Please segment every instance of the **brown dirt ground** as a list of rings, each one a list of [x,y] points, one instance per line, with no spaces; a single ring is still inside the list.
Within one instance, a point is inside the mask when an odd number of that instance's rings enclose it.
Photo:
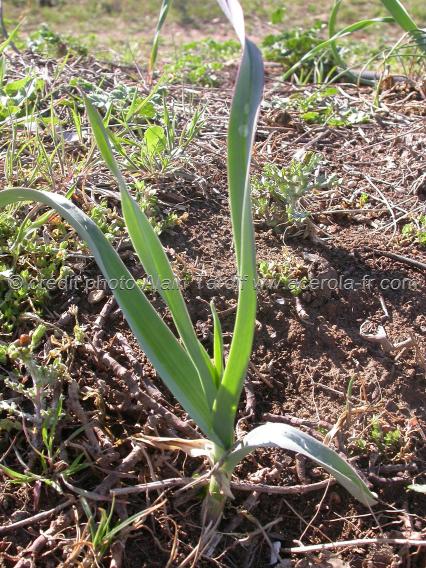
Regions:
[[[418,93],[410,97],[395,91],[382,95],[389,112],[375,113],[372,122],[351,128],[332,128],[306,125],[295,113],[280,126],[267,110],[261,116],[254,153],[253,174],[269,161],[285,165],[299,148],[323,152],[329,170],[343,180],[337,188],[306,197],[305,206],[311,213],[310,229],[303,237],[274,231],[258,223],[256,235],[259,258],[280,261],[290,252],[312,277],[328,278],[330,273],[356,283],[353,289],[341,289],[326,293],[308,292],[300,299],[307,316],[297,311],[295,300],[283,290],[262,290],[259,295],[258,324],[251,367],[241,405],[237,431],[245,432],[272,415],[287,422],[300,418],[304,429],[321,438],[327,424],[334,425],[346,408],[346,393],[350,379],[354,379],[351,420],[344,422],[336,437],[337,446],[364,474],[381,500],[372,512],[365,509],[337,485],[302,495],[267,495],[236,491],[219,531],[224,534],[210,558],[198,559],[196,566],[261,567],[270,565],[271,543],[280,542],[284,566],[349,566],[354,568],[425,567],[425,550],[380,544],[339,549],[337,554],[290,555],[284,550],[300,540],[305,544],[386,536],[392,538],[426,538],[425,496],[405,490],[408,483],[426,481],[426,430],[424,340],[426,333],[425,269],[386,254],[400,255],[426,263],[425,249],[400,237],[405,214],[424,212],[426,193],[425,162],[425,102]],[[186,211],[188,219],[162,238],[178,270],[193,276],[185,291],[193,321],[205,345],[211,348],[211,319],[207,302],[213,297],[220,312],[235,305],[236,291],[222,282],[235,275],[226,194],[225,147],[226,120],[231,93],[226,84],[216,91],[191,87],[191,97],[208,103],[208,119],[200,140],[189,148],[187,159],[175,173],[147,180],[159,189],[162,207]],[[127,386],[83,349],[76,350],[69,372],[78,382],[86,413],[95,424],[105,459],[74,476],[72,485],[93,492],[109,471],[116,469],[131,449],[130,435],[140,432],[164,435],[175,433],[167,421],[138,402],[128,406]],[[177,493],[173,489],[164,493],[165,504],[147,518],[142,527],[127,537],[122,565],[129,568],[179,566],[200,539],[200,492]],[[28,562],[19,566],[92,566],[90,556],[76,527],[85,523],[71,507],[64,514],[64,528],[56,526],[55,536],[33,556],[24,552],[52,523],[52,517],[3,536],[0,541],[0,565],[10,567],[26,555]],[[235,479],[244,482],[282,486],[303,485],[326,479],[323,471],[282,451],[260,451],[243,462],[235,472]],[[62,497],[44,487],[12,486],[4,476],[0,504],[0,526],[47,509],[78,494],[66,486]],[[184,458],[180,454],[147,449],[121,485],[192,475],[203,470],[203,460]],[[142,388],[150,378],[162,393],[162,403],[182,419],[187,418],[167,392],[140,351],[118,311],[113,311],[105,324],[102,349],[128,368],[132,369],[115,334],[124,333],[144,371],[142,376],[135,375]],[[102,304],[91,305],[79,292],[70,298],[58,293],[52,301],[54,323],[71,302],[78,305],[81,321],[87,325],[88,343]],[[367,320],[373,332],[382,323],[393,344],[413,337],[413,346],[390,353],[360,337],[360,325]],[[370,438],[371,420],[377,415],[385,432],[399,427],[402,439],[396,448],[378,448]],[[154,503],[159,493],[136,493],[120,503],[120,512],[134,513]],[[372,104],[372,92],[341,84],[342,97],[350,97],[361,109]],[[295,92],[294,86],[281,82],[269,72],[265,100]],[[101,180],[114,188],[107,172],[96,170],[82,189],[88,193]],[[369,204],[357,211],[352,198],[356,191],[370,194]],[[70,414],[61,426],[62,437],[74,431],[78,420]],[[226,342],[231,338],[233,313],[222,316]],[[379,288],[384,279],[398,283],[406,278],[406,286],[395,290]],[[123,256],[136,274],[141,275],[132,252],[124,249]],[[90,454],[90,445],[82,432],[74,442]],[[133,73],[115,69],[113,73],[132,83]],[[98,274],[90,262],[81,271],[87,276]],[[175,87],[171,96],[180,101],[183,87]],[[24,451],[25,437],[16,436],[14,443]],[[79,541],[83,555],[71,560]],[[5,452],[11,441],[6,435],[1,446]],[[103,566],[115,566],[107,555]],[[369,279],[370,287],[361,287],[364,277]],[[19,468],[11,456],[4,461]],[[67,451],[75,458],[77,446]]]

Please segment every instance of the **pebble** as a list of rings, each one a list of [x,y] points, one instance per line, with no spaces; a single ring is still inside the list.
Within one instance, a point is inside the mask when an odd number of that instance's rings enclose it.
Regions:
[[[89,292],[88,297],[88,303],[93,305],[98,303],[106,297],[106,291],[102,289],[100,290],[93,290]]]

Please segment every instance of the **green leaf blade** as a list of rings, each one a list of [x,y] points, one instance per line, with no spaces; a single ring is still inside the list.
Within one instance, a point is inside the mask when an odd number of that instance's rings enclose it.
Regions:
[[[212,429],[212,420],[211,411],[200,382],[199,376],[190,358],[171,331],[157,313],[136,283],[117,253],[94,222],[71,202],[62,196],[55,194],[23,188],[0,191],[0,207],[13,203],[32,201],[40,202],[57,211],[77,232],[90,248],[99,267],[111,288],[128,323],[145,353],[169,389],[208,437],[219,442]]]
[[[149,72],[152,74],[156,64],[158,52],[159,42],[161,30],[166,20],[169,11],[172,4],[172,0],[163,0],[159,15],[150,55],[149,68]]]
[[[207,353],[197,337],[178,283],[166,254],[159,238],[145,214],[131,196],[114,157],[109,140],[109,135],[98,112],[87,98],[86,105],[96,142],[103,158],[111,171],[116,178],[119,186],[124,217],[131,240],[139,258],[147,273],[152,279],[158,291],[170,310],[177,330],[190,357],[199,375],[202,389],[211,409],[216,396],[216,387],[214,377],[214,369]]]
[[[154,283],[154,285],[170,309],[176,328],[191,359],[199,374],[202,388],[211,408],[212,408],[216,393],[214,378],[213,366],[206,363],[209,359],[207,354],[197,337],[176,277],[159,238],[148,219],[127,191],[122,190],[122,204],[124,217],[132,243],[142,264]]]
[[[261,447],[277,447],[299,453],[311,459],[323,467],[360,502],[369,507],[375,505],[377,501],[377,496],[371,492],[365,483],[351,465],[344,460],[333,450],[306,433],[286,424],[267,423],[253,430],[240,441],[240,446],[231,454],[226,462],[227,466],[232,470],[239,461],[254,450]]]
[[[228,358],[214,408],[214,429],[219,437],[226,440],[226,448],[233,444],[233,432],[235,416],[252,349],[256,317],[257,276],[256,265],[254,229],[252,215],[249,175],[252,148],[259,109],[263,94],[264,74],[262,57],[259,50],[250,40],[246,39],[243,45],[244,50],[236,85],[231,110],[228,134],[228,169],[229,193],[234,242],[239,282],[239,296],[234,331]],[[236,14],[236,20],[232,22],[240,39],[244,31],[239,12],[235,5],[239,3],[229,0],[226,3],[231,15]]]

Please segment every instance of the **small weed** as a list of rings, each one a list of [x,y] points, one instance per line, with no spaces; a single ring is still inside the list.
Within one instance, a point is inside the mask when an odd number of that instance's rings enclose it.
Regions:
[[[109,112],[115,115],[130,115],[133,119],[137,118],[146,120],[156,118],[158,110],[162,109],[162,90],[158,89],[147,97],[141,95],[136,86],[129,86],[122,83],[117,84],[112,90],[105,91],[102,86],[82,79],[72,79],[69,85],[81,88],[92,104],[101,111],[102,114]]]
[[[408,240],[417,243],[422,246],[426,246],[426,215],[420,215],[419,218],[407,224],[402,227],[402,236]]]
[[[0,122],[12,117],[20,117],[27,113],[32,109],[46,81],[30,73],[23,78],[13,81],[7,81],[0,89]]]
[[[105,235],[107,239],[111,242],[123,232],[124,226],[124,221],[115,210],[108,206],[107,200],[102,200],[93,207],[90,213],[90,216],[95,222]]]
[[[399,449],[401,438],[401,433],[399,429],[385,428],[377,416],[371,420],[370,431],[370,439],[376,446],[380,452],[393,453]]]
[[[141,209],[147,216],[156,233],[159,235],[163,232],[173,228],[186,219],[186,213],[180,216],[175,212],[172,211],[165,214],[163,214],[159,206],[159,202],[156,188],[149,187],[143,182],[136,182],[133,186],[136,200]]]
[[[271,283],[275,287],[289,291],[294,297],[299,295],[307,288],[308,281],[303,264],[291,257],[287,251],[283,254],[285,261],[281,263],[274,261],[260,261],[258,264],[258,270],[260,278],[267,281],[267,283],[261,281],[261,285],[267,287]]]
[[[175,81],[184,82],[206,86],[217,86],[220,81],[220,73],[223,69],[226,63],[236,57],[239,52],[239,44],[232,40],[221,42],[216,41],[212,39],[208,39],[200,41],[188,43],[183,46],[179,55],[176,61],[165,68],[165,72],[171,75],[171,80]]]
[[[82,496],[80,499],[82,508],[88,518],[86,541],[90,547],[90,551],[93,555],[95,560],[95,565],[98,566],[98,564],[109,550],[112,544],[120,535],[123,531],[128,532],[137,527],[142,523],[145,518],[156,506],[145,511],[141,511],[129,517],[123,521],[115,524],[113,520],[115,504],[114,499],[108,512],[99,506],[94,514],[86,499]],[[99,520],[96,520],[96,512],[99,516]]]
[[[312,92],[299,93],[295,93],[286,98],[273,99],[272,106],[276,108],[282,108],[286,110],[292,110],[298,113],[300,119],[308,123],[326,125],[330,127],[346,127],[369,122],[371,116],[364,111],[351,107],[348,99],[342,97],[338,97],[339,91],[334,87],[318,88]]]
[[[28,48],[32,51],[37,53],[45,57],[53,58],[62,57],[69,54],[76,55],[87,55],[88,51],[81,43],[81,41],[71,36],[61,36],[51,30],[46,24],[42,24],[40,28],[31,34],[28,43]]]
[[[4,385],[0,409],[8,414],[7,420],[17,424],[16,429],[20,430],[20,421],[24,419],[27,425],[24,431],[30,447],[38,458],[38,466],[27,467],[27,466],[15,447],[16,456],[25,469],[25,474],[20,473],[13,469],[4,465],[0,467],[13,483],[29,483],[33,481],[40,481],[60,492],[62,491],[56,479],[58,471],[57,465],[60,460],[60,449],[55,447],[58,424],[65,415],[63,411],[63,395],[54,393],[57,386],[67,374],[66,368],[58,356],[51,363],[40,365],[36,359],[35,351],[46,333],[46,328],[44,324],[40,324],[31,335],[21,335],[19,339],[7,345],[2,344],[1,349],[2,360],[8,359],[20,372],[11,372],[1,378]],[[62,463],[60,470],[61,475],[66,477],[74,474],[87,466],[82,461],[83,455],[79,455],[70,465]],[[17,398],[5,399],[5,388],[19,395],[21,400],[17,405]],[[33,413],[29,413],[22,410],[26,405],[25,401],[32,403]],[[22,372],[23,367],[32,382],[28,385],[25,376]],[[33,472],[38,469],[39,473]]]
[[[295,64],[307,53],[312,49],[322,43],[324,39],[321,35],[326,26],[320,22],[316,22],[313,26],[307,29],[297,28],[277,34],[266,36],[263,41],[263,50],[266,60],[277,62],[282,64],[284,71],[289,69]],[[335,74],[336,69],[333,57],[331,51],[327,47],[317,58],[309,60],[302,64],[298,69],[295,78],[297,83],[317,82],[315,83],[324,82]]]
[[[68,234],[65,223],[54,217],[49,220],[50,227],[49,236],[45,233],[38,235],[26,222],[20,223],[11,210],[2,213],[0,220],[0,283],[0,314],[1,336],[7,336],[12,333],[17,320],[23,312],[30,311],[38,314],[49,298],[49,291],[56,288],[56,283],[67,273],[71,270],[66,264],[69,243],[67,239]],[[16,234],[21,235],[18,243]]]
[[[307,194],[315,189],[328,188],[337,182],[334,175],[326,177],[320,170],[322,159],[320,155],[312,152],[308,152],[302,156],[293,159],[287,167],[282,168],[274,164],[266,164],[261,175],[254,178],[252,183],[253,189],[253,203],[255,218],[264,222],[269,226],[274,227],[282,225],[302,224],[310,214],[304,209],[302,201]]]
[[[150,124],[144,133],[142,141],[139,147],[140,151],[138,156],[131,157],[136,164],[139,164],[146,170],[151,173],[164,172],[173,169],[175,163],[182,158],[185,150],[199,134],[204,122],[204,114],[202,109],[196,108],[189,119],[182,121],[173,108],[170,111],[164,102],[162,114],[158,117],[159,124]]]
[[[358,202],[359,207],[362,208],[369,202],[369,196],[367,193],[363,192],[362,192],[359,197]]]

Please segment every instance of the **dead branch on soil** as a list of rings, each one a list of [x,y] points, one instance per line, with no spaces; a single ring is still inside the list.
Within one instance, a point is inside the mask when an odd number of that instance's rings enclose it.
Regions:
[[[51,509],[39,513],[11,524],[7,525],[0,526],[0,535],[8,534],[28,525],[33,525],[50,517],[51,516],[56,514],[71,505],[76,501],[72,498],[59,505]]]
[[[319,482],[306,485],[282,486],[276,486],[264,484],[257,484],[238,482],[231,482],[231,489],[247,492],[246,491],[269,494],[290,495],[296,495],[305,494],[324,489],[330,484],[335,484],[334,479],[327,479]],[[193,479],[191,478],[172,478],[160,481],[151,482],[122,488],[111,489],[110,494],[116,497],[160,490],[164,490],[176,487],[181,487],[184,489],[195,484],[202,486],[209,484],[209,477]]]
[[[312,545],[293,547],[284,549],[286,553],[297,554],[304,554],[312,552],[320,552],[326,550],[332,550],[338,548],[342,548],[362,546],[368,546],[376,544],[398,545],[412,547],[426,547],[426,540],[414,539],[384,538],[368,538],[364,539],[357,539],[345,541],[340,541],[316,545]]]

